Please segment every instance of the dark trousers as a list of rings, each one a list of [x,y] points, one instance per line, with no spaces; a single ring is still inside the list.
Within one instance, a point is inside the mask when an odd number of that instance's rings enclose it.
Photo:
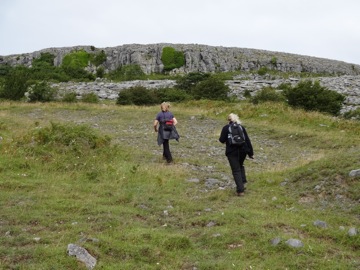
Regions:
[[[247,182],[246,177],[244,165],[243,165],[247,154],[243,152],[239,151],[228,154],[227,156],[232,172],[234,180],[236,184],[237,193],[238,192],[244,192],[244,183],[246,183]]]
[[[164,158],[168,161],[166,162],[172,162],[172,156],[170,150],[169,141],[168,139],[164,139],[163,144],[163,154]]]

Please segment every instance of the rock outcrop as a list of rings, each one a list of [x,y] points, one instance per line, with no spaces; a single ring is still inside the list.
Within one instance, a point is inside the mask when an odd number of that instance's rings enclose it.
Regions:
[[[0,56],[0,64],[19,65],[31,66],[32,60],[40,57],[41,53],[49,52],[55,56],[54,63],[55,67],[61,65],[64,56],[72,51],[82,49],[90,53],[94,53],[104,51],[106,55],[106,61],[102,64],[106,72],[113,70],[123,65],[134,64],[140,65],[142,69],[146,74],[159,73],[163,72],[164,66],[161,60],[163,47],[173,47],[176,51],[180,51],[184,53],[185,61],[185,65],[178,69],[172,71],[175,72],[183,73],[194,72],[215,72],[238,71],[246,71],[257,70],[262,67],[283,72],[299,72],[320,73],[338,75],[360,75],[360,65],[353,64],[340,61],[287,53],[253,49],[230,47],[211,46],[195,44],[173,44],[161,43],[159,44],[150,44],[146,45],[134,44],[103,48],[96,48],[93,46],[80,46],[57,48],[49,48],[31,53],[27,53],[16,55]]]

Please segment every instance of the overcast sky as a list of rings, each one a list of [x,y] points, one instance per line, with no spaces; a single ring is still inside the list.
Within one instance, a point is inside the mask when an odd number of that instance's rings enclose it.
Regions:
[[[112,47],[127,44],[177,43],[260,49],[272,51],[285,52],[331,59],[360,64],[360,0],[208,0],[43,0],[0,0],[0,55],[27,53],[51,47],[64,47],[82,45],[92,45],[98,48]]]

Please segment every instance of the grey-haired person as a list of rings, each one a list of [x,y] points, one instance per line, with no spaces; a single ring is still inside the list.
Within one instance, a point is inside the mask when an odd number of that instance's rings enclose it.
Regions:
[[[250,139],[244,126],[242,126],[238,115],[232,113],[228,115],[228,119],[229,123],[223,127],[219,139],[219,141],[226,144],[226,148],[225,153],[228,159],[236,186],[236,191],[238,196],[243,196],[245,189],[244,184],[247,183],[246,175],[245,171],[244,162],[247,156],[252,159],[254,158],[254,154],[252,145]],[[237,123],[242,127],[245,138],[245,143],[239,146],[237,145],[231,145],[228,140],[229,125],[233,123]]]

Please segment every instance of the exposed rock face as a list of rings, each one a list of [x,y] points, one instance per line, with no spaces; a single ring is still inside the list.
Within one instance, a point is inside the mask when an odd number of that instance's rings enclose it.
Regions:
[[[74,50],[82,49],[88,52],[98,52],[102,50],[106,53],[107,58],[103,65],[107,72],[115,69],[122,65],[135,64],[139,64],[146,74],[163,72],[164,67],[161,58],[163,48],[168,46],[184,53],[185,59],[185,65],[173,72],[187,73],[190,72],[217,72],[234,71],[239,70],[244,71],[257,70],[261,67],[284,72],[300,72],[323,73],[339,75],[360,75],[360,65],[351,64],[346,62],[287,53],[253,49],[229,47],[221,47],[193,44],[170,44],[162,43],[160,44],[151,44],[145,45],[135,44],[104,48],[95,48],[92,46],[81,46],[57,48],[50,48],[35,52],[18,55],[0,56],[0,64],[4,64],[17,65],[22,64],[30,67],[33,59],[39,57],[41,53],[49,52],[55,55],[54,65],[59,66],[62,62],[64,56]]]

